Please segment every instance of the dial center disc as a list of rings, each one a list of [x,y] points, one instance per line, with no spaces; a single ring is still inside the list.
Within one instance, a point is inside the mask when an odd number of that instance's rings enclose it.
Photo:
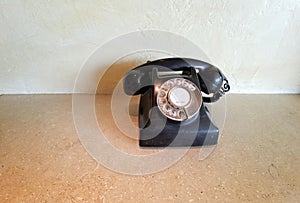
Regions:
[[[169,93],[169,101],[173,104],[178,107],[182,107],[187,105],[188,104],[189,104],[191,97],[190,93],[184,88],[180,87],[175,87],[171,89]]]

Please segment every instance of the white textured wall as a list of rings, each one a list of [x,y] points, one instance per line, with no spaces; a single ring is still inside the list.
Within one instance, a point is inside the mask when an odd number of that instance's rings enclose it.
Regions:
[[[67,93],[72,91],[75,77],[81,65],[95,49],[106,41],[122,34],[133,31],[148,29],[156,29],[170,31],[184,36],[195,43],[205,51],[213,63],[221,67],[228,76],[233,87],[232,92],[271,93],[300,92],[300,0],[252,0],[246,1],[232,0],[170,1],[161,0],[151,1],[115,1],[109,0],[79,1],[11,0],[0,0],[0,93]]]

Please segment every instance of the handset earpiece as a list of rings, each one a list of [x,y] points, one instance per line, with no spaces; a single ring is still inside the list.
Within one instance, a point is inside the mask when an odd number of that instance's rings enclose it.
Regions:
[[[227,92],[230,90],[230,87],[227,79],[220,69],[212,65],[208,64],[208,65],[197,67],[196,66],[200,82],[201,90],[205,93],[209,95],[212,94],[212,96],[208,97],[203,97],[203,101],[207,103],[215,102]]]

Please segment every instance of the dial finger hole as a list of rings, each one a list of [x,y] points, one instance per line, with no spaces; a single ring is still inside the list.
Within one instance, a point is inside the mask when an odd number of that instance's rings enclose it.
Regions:
[[[160,91],[159,93],[159,97],[165,97],[166,95],[167,94],[163,91]]]
[[[174,82],[171,80],[170,79],[167,83],[167,86],[170,87],[174,86]]]
[[[180,86],[182,83],[181,79],[176,79],[175,84],[178,86]]]
[[[184,111],[182,110],[181,109],[178,113],[178,117],[181,119],[185,119],[186,117],[186,115]]]
[[[189,83],[185,80],[183,80],[182,85],[184,87],[188,87],[189,85]]]
[[[188,88],[192,91],[195,91],[196,89],[194,85],[190,84],[189,84]]]
[[[177,111],[173,109],[172,111],[172,115],[173,117],[177,117]]]
[[[161,106],[165,104],[166,103],[166,99],[162,98],[160,98],[159,101],[159,105]]]
[[[166,113],[170,110],[170,106],[167,104],[165,104],[165,106],[164,104],[162,108],[165,113]]]
[[[169,88],[166,86],[165,86],[161,87],[162,92],[163,91],[166,91],[167,92]]]

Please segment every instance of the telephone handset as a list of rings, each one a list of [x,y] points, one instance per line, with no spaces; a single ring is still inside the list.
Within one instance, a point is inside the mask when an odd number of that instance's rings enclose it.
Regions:
[[[136,95],[141,94],[139,110],[140,146],[145,147],[185,146],[194,146],[213,145],[217,143],[219,131],[217,127],[212,123],[208,110],[203,103],[214,102],[224,95],[230,88],[228,81],[222,72],[216,67],[208,63],[199,60],[187,58],[167,58],[154,61],[148,62],[127,72],[123,80],[123,87],[126,94],[131,95]],[[201,96],[203,92],[209,96]],[[152,110],[155,106],[159,110]],[[165,126],[157,126],[163,124]]]

